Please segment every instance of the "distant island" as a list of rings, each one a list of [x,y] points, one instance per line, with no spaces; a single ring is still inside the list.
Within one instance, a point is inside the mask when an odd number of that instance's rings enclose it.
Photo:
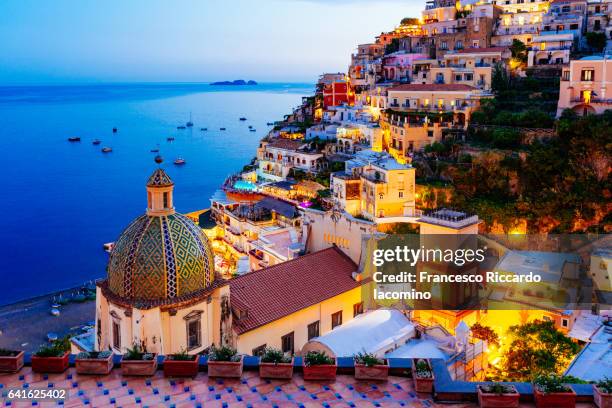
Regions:
[[[224,86],[233,85],[233,86],[240,85],[257,85],[257,82],[252,80],[247,81],[241,80],[236,80],[232,81],[226,81],[214,82],[209,85],[220,85]]]

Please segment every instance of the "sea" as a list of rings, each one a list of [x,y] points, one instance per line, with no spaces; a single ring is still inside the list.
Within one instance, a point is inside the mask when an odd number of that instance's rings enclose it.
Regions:
[[[164,160],[162,164],[175,183],[175,207],[181,213],[209,208],[211,197],[228,176],[238,171],[255,156],[259,140],[271,129],[266,123],[280,120],[314,90],[314,84],[272,83],[250,86],[215,86],[207,84],[157,84],[142,84],[23,86],[0,87],[0,164],[0,305],[6,304],[76,286],[104,276],[108,255],[103,249],[103,243],[115,241],[125,227],[146,209],[146,180],[156,167],[153,150],[158,148]],[[195,126],[182,130],[176,129],[191,118]],[[172,164],[177,157],[185,158],[187,164],[180,166]],[[68,137],[81,137],[81,142],[67,142]],[[104,146],[113,148],[111,153],[100,152]],[[100,139],[101,145],[92,145],[93,139]],[[257,131],[249,131],[249,124]]]

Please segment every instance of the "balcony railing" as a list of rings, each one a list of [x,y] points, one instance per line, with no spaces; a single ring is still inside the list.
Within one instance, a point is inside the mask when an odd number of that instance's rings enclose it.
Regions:
[[[589,104],[601,104],[612,105],[612,99],[595,98],[591,98],[589,102]],[[574,98],[570,101],[573,103],[577,103],[586,104],[585,100],[581,98]]]

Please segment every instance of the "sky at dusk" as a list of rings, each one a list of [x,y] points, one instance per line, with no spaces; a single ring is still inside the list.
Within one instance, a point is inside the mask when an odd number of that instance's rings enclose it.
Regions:
[[[49,1],[27,0],[1,0],[0,5],[0,84],[80,83],[103,82],[200,82],[241,78],[267,82],[299,81],[314,82],[321,72],[346,71],[351,54],[359,43],[372,42],[374,36],[395,27],[403,17],[418,16],[425,1],[415,0],[115,0],[57,0]]]

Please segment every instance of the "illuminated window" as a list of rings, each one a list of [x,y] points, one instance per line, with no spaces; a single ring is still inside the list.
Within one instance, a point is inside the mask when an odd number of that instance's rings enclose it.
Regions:
[[[594,79],[594,70],[592,69],[581,70],[581,80],[584,81],[593,81]]]

